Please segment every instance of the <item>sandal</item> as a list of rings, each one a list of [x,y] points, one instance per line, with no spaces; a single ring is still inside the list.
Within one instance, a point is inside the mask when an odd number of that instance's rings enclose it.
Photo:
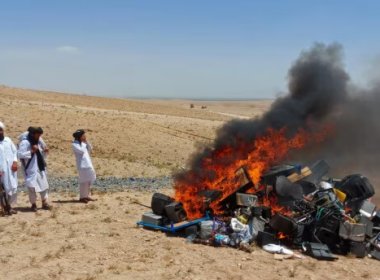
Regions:
[[[42,203],[42,209],[45,210],[52,210],[52,205],[51,207],[48,203],[44,203],[43,205]]]
[[[87,204],[88,203],[88,199],[86,198],[81,198],[80,197],[79,202]]]
[[[31,209],[30,207],[31,211],[36,212],[37,212],[38,209],[37,208],[36,204],[32,204]]]

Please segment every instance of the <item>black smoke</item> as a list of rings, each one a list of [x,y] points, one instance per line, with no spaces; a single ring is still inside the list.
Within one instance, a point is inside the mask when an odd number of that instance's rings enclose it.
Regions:
[[[338,177],[342,177],[348,174],[356,173],[360,173],[368,177],[376,187],[380,182],[380,175],[379,171],[380,167],[380,85],[377,81],[367,89],[350,88],[349,97],[340,107],[335,113],[330,116],[329,122],[334,124],[334,133],[322,143],[315,147],[311,147],[293,154],[292,159],[298,161],[311,161],[317,158],[322,158],[326,160],[331,167],[331,175]],[[379,198],[379,191],[375,197]]]
[[[337,170],[340,176],[344,171],[349,173],[356,172],[365,172],[370,173],[380,167],[380,128],[380,87],[375,86],[367,90],[360,90],[352,85],[348,74],[344,68],[342,47],[338,44],[332,44],[328,45],[317,43],[308,50],[303,51],[291,67],[288,73],[288,92],[276,99],[268,111],[261,117],[248,120],[232,120],[218,129],[215,141],[210,145],[201,148],[190,158],[188,170],[175,175],[176,181],[189,181],[193,184],[201,183],[203,179],[212,177],[212,171],[206,174],[203,167],[205,161],[217,161],[217,164],[227,164],[238,159],[244,159],[252,146],[250,144],[259,136],[265,134],[268,128],[280,129],[286,127],[289,137],[300,129],[313,130],[327,123],[332,124],[335,129],[330,138],[320,145],[306,148],[300,152],[291,154],[289,160],[304,162],[324,158]],[[236,151],[224,157],[216,156],[219,152],[227,147]]]

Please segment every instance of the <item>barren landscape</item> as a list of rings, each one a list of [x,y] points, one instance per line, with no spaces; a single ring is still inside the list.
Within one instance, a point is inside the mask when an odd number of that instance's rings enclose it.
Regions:
[[[126,185],[123,191],[94,192],[99,201],[85,205],[76,203],[77,194],[67,191],[52,192],[50,198],[54,207],[51,212],[41,210],[36,213],[28,212],[27,195],[21,186],[18,203],[19,214],[9,217],[0,217],[0,279],[246,279],[380,279],[379,262],[368,258],[360,259],[341,257],[335,262],[318,261],[307,257],[303,259],[275,260],[273,256],[256,247],[251,254],[228,248],[218,248],[186,243],[185,239],[166,235],[160,232],[150,231],[136,227],[136,222],[147,209],[140,204],[150,205],[151,191],[131,190]],[[212,140],[218,127],[232,118],[245,118],[259,116],[269,108],[271,100],[249,101],[200,101],[178,100],[129,100],[94,97],[37,91],[0,86],[0,118],[7,126],[7,133],[13,140],[31,124],[45,128],[44,138],[49,145],[48,170],[51,177],[76,176],[75,164],[70,145],[73,131],[79,127],[88,130],[88,138],[94,147],[93,161],[99,177],[153,177],[170,176],[176,169],[184,167],[189,156],[196,150],[196,146]],[[171,185],[162,186],[163,193],[172,194]]]

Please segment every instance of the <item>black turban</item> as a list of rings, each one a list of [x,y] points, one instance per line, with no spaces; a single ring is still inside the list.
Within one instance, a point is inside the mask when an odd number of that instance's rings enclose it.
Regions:
[[[73,137],[77,140],[81,139],[79,138],[86,132],[82,129],[80,129],[76,130],[73,134]]]

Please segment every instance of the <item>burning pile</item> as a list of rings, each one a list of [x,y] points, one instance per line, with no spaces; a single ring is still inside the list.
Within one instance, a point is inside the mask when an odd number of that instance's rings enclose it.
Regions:
[[[374,194],[374,188],[364,176],[351,175],[339,180],[326,177],[329,167],[325,161],[318,161],[309,167],[296,164],[284,164],[284,162],[302,162],[321,157],[340,169],[337,173],[367,172],[375,171],[380,164],[378,144],[380,140],[380,109],[380,92],[376,86],[369,90],[360,90],[349,83],[349,77],[343,67],[340,45],[316,44],[312,49],[302,52],[289,71],[289,92],[276,100],[262,117],[248,120],[232,120],[218,129],[215,142],[198,150],[189,162],[189,168],[175,175],[174,200],[168,197],[156,195],[152,200],[153,214],[143,217],[144,225],[155,224],[166,230],[167,226],[187,219],[193,221],[190,232],[194,241],[208,244],[233,246],[248,250],[253,240],[270,251],[283,250],[278,244],[301,247],[310,254],[323,259],[334,259],[330,252],[344,254],[349,252],[362,257],[369,252],[378,259],[380,250],[379,215],[375,207],[369,200]],[[171,225],[171,232],[178,228]],[[213,218],[207,222],[201,219]]]
[[[191,242],[217,246],[231,246],[247,251],[251,250],[251,244],[255,242],[266,250],[272,252],[293,254],[291,250],[285,249],[284,245],[292,248],[301,249],[307,254],[319,259],[332,260],[336,258],[332,253],[345,255],[350,253],[357,257],[363,257],[368,254],[380,260],[380,211],[376,212],[376,206],[368,200],[374,195],[374,188],[366,177],[358,174],[349,175],[340,180],[327,177],[329,167],[325,161],[319,160],[309,167],[305,166],[285,164],[272,167],[260,177],[259,183],[255,183],[245,168],[240,168],[234,172],[234,179],[229,178],[235,186],[234,192],[224,195],[222,191],[214,189],[199,191],[194,206],[185,208],[195,212],[186,213],[182,203],[176,202],[163,194],[154,194],[152,201],[152,208],[161,225],[178,223],[186,226],[187,216],[194,217],[200,213],[207,218],[189,226],[185,232]],[[142,225],[148,226],[152,218],[149,213],[142,217],[147,223]]]

